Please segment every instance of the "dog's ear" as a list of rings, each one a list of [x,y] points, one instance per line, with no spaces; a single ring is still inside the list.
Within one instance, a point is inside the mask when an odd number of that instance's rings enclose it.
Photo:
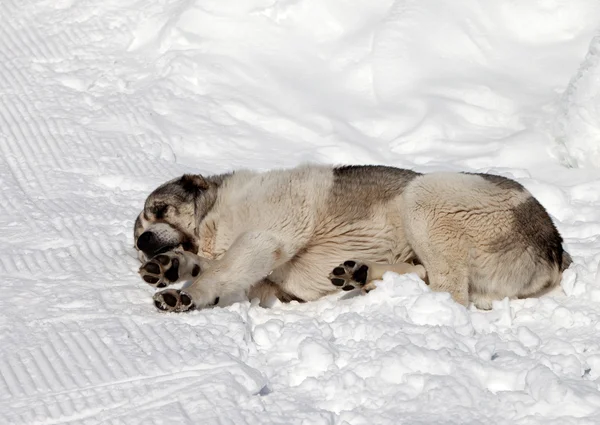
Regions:
[[[185,192],[192,194],[196,194],[209,188],[207,181],[200,175],[185,174],[181,178],[181,185]]]

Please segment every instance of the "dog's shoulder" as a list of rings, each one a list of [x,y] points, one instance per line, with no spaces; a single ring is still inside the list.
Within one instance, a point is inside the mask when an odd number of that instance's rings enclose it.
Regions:
[[[326,202],[333,180],[332,167],[308,165],[289,169],[278,169],[261,172],[241,170],[232,174],[220,188],[215,206],[207,218],[218,222],[220,227],[230,227],[234,234],[244,231],[260,229],[274,229],[280,231],[298,227],[310,228],[317,219],[317,213]]]
[[[333,181],[327,198],[328,210],[328,216],[351,222],[370,219],[375,210],[386,209],[389,202],[401,196],[407,186],[420,174],[411,170],[379,165],[353,165],[337,167],[332,169]]]
[[[308,196],[313,196],[317,193],[321,193],[328,190],[333,181],[332,167],[316,165],[304,165],[293,168],[283,169],[274,169],[261,172],[246,170],[237,171],[230,176],[221,188],[221,198],[237,203],[242,202],[285,203]]]

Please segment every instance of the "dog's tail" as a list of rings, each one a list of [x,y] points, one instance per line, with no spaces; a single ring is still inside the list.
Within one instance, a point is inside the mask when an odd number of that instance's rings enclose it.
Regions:
[[[561,264],[560,269],[561,272],[565,270],[571,265],[573,261],[571,256],[568,252],[564,251],[563,250],[562,256],[562,260]]]

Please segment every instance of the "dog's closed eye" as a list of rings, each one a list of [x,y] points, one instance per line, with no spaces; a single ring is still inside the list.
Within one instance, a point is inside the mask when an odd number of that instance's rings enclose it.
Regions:
[[[164,204],[160,204],[153,207],[151,211],[153,215],[154,215],[156,219],[161,219],[164,217],[168,210],[169,206]]]

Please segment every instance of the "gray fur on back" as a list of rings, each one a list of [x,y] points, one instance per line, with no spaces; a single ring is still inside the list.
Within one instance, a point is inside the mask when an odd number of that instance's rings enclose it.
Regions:
[[[475,175],[478,176],[502,189],[519,191],[520,192],[527,191],[521,184],[516,181],[506,177],[492,174],[478,173],[467,173],[465,172],[461,174]]]
[[[410,170],[384,166],[372,165],[354,166],[334,167],[333,172],[334,178],[329,200],[330,206],[341,215],[350,220],[359,220],[368,217],[371,207],[387,202],[401,195],[408,184],[415,178],[421,174]]]

